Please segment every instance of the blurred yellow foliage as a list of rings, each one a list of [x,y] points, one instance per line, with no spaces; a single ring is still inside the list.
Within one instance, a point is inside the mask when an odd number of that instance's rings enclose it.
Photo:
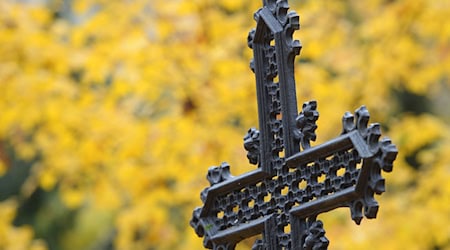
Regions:
[[[42,250],[46,249],[46,244],[41,240],[33,240],[33,231],[30,226],[12,227],[11,224],[15,216],[15,211],[17,208],[17,201],[9,199],[1,202],[0,205],[0,245],[2,249],[21,249],[38,250]]]
[[[0,198],[0,249],[106,249],[109,243],[117,249],[202,249],[202,242],[188,226],[193,207],[200,205],[199,193],[207,184],[205,175],[209,166],[228,160],[235,175],[251,170],[242,145],[242,137],[249,128],[257,125],[255,82],[247,63],[252,56],[246,44],[247,31],[255,25],[251,15],[260,7],[261,1],[157,0],[110,1],[100,0],[37,0],[25,1],[2,0],[0,6],[0,175],[7,176],[18,168],[27,168],[29,172],[17,193]],[[450,23],[450,3],[446,0],[348,1],[304,0],[289,3],[301,14],[302,30],[295,34],[304,46],[296,68],[299,103],[316,98],[320,112],[318,140],[322,142],[340,133],[340,120],[343,113],[365,103],[372,112],[372,119],[388,126],[385,130],[397,145],[400,153],[392,174],[387,175],[387,192],[380,199],[379,219],[365,222],[359,227],[352,225],[347,210],[325,215],[327,233],[333,249],[450,249],[450,137],[448,108],[439,104],[450,97]],[[44,209],[28,222],[34,225],[19,225],[15,220],[22,221],[17,211],[36,192],[55,193],[63,205],[50,212]],[[55,244],[45,229],[49,219],[45,213],[70,214],[72,220]],[[429,108],[405,98],[404,94],[428,98]],[[251,242],[244,242],[241,248],[249,248]]]

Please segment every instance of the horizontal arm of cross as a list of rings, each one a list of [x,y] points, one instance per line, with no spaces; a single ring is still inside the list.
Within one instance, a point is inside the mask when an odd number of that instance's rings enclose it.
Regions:
[[[315,160],[326,157],[340,151],[348,150],[354,148],[358,153],[360,157],[364,158],[368,158],[373,156],[375,152],[371,152],[368,146],[365,142],[362,136],[356,131],[352,131],[352,132],[345,134],[324,143],[313,148],[309,148],[290,157],[286,159],[286,163],[289,168],[294,168]]]

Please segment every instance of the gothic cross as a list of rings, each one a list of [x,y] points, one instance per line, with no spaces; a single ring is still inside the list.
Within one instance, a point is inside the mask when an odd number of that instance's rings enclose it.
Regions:
[[[230,166],[226,163],[210,168],[207,175],[210,186],[204,189],[200,195],[204,206],[195,209],[190,223],[200,237],[204,237],[204,247],[211,249],[234,249],[237,243],[244,239],[261,234],[262,238],[255,241],[252,249],[326,249],[329,243],[321,221],[316,219],[318,215],[340,207],[349,207],[352,219],[358,224],[364,216],[370,219],[376,217],[379,206],[373,195],[385,192],[385,181],[381,175],[381,171],[390,172],[397,154],[397,147],[387,138],[380,140],[380,124],[369,124],[369,113],[363,105],[353,114],[346,112],[342,119],[342,131],[339,136],[320,145],[311,146],[310,142],[316,139],[316,122],[318,118],[317,103],[312,101],[303,104],[302,111],[298,114],[294,74],[294,59],[300,52],[301,46],[299,41],[292,39],[293,32],[299,29],[299,16],[293,11],[288,12],[288,0],[263,0],[263,7],[254,14],[257,25],[248,35],[248,44],[255,56],[250,64],[256,79],[259,123],[259,130],[252,127],[244,137],[244,147],[248,152],[247,156],[251,164],[258,165],[257,169],[236,177],[230,175]]]

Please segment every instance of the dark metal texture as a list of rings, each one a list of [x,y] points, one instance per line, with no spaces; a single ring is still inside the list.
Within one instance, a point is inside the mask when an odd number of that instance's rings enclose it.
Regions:
[[[292,39],[293,32],[299,29],[299,17],[294,11],[288,12],[288,0],[264,0],[264,6],[253,15],[258,25],[249,33],[248,44],[255,54],[250,66],[255,73],[258,103],[259,129],[251,128],[244,138],[244,147],[248,152],[247,156],[251,164],[259,165],[256,170],[234,177],[230,174],[230,166],[226,163],[210,168],[207,175],[210,186],[204,189],[200,195],[204,206],[195,209],[190,223],[199,237],[204,237],[204,247],[211,249],[234,249],[239,241],[255,235],[262,235],[262,239],[256,240],[252,249],[326,249],[329,243],[322,222],[316,219],[319,214],[341,207],[349,207],[352,218],[358,225],[363,217],[375,219],[379,206],[373,195],[385,192],[385,181],[381,175],[381,171],[390,172],[397,154],[397,147],[387,138],[380,140],[380,124],[369,124],[369,111],[363,106],[356,110],[355,116],[347,111],[342,118],[342,131],[341,135],[320,145],[311,146],[310,142],[316,139],[316,122],[319,116],[316,101],[304,102],[302,110],[298,115],[294,74],[294,59],[300,52],[301,46],[299,41]]]

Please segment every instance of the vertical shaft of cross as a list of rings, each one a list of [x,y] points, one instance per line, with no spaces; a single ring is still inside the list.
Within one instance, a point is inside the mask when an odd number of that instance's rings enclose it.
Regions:
[[[299,54],[301,48],[300,41],[292,39],[293,32],[299,29],[299,18],[297,14],[287,12],[289,7],[287,1],[263,0],[264,7],[255,13],[257,24],[256,29],[249,34],[249,44],[254,53],[252,67],[255,73],[257,93],[260,136],[260,167],[267,173],[274,174],[276,163],[281,157],[290,157],[299,151],[299,139],[293,134],[296,128],[297,106],[296,91],[294,73],[294,64],[295,56]],[[280,151],[285,155],[279,155]]]
[[[296,118],[298,114],[295,82],[294,73],[294,59],[297,52],[294,52],[289,43],[288,45],[285,38],[283,39],[284,32],[275,34],[275,43],[277,59],[277,64],[279,77],[280,97],[282,112],[282,130],[284,145],[284,153],[285,157],[289,157],[298,152],[299,148],[298,140],[294,137],[294,131],[296,122]]]
[[[268,164],[272,156],[271,138],[270,107],[270,97],[266,87],[267,85],[266,81],[268,81],[264,69],[269,66],[267,60],[265,60],[264,44],[262,42],[264,39],[262,32],[260,30],[262,25],[259,25],[259,31],[257,26],[251,46],[252,46],[254,56],[253,59],[256,82],[258,114],[260,135],[260,157],[259,166],[266,172],[270,172],[270,167]]]

